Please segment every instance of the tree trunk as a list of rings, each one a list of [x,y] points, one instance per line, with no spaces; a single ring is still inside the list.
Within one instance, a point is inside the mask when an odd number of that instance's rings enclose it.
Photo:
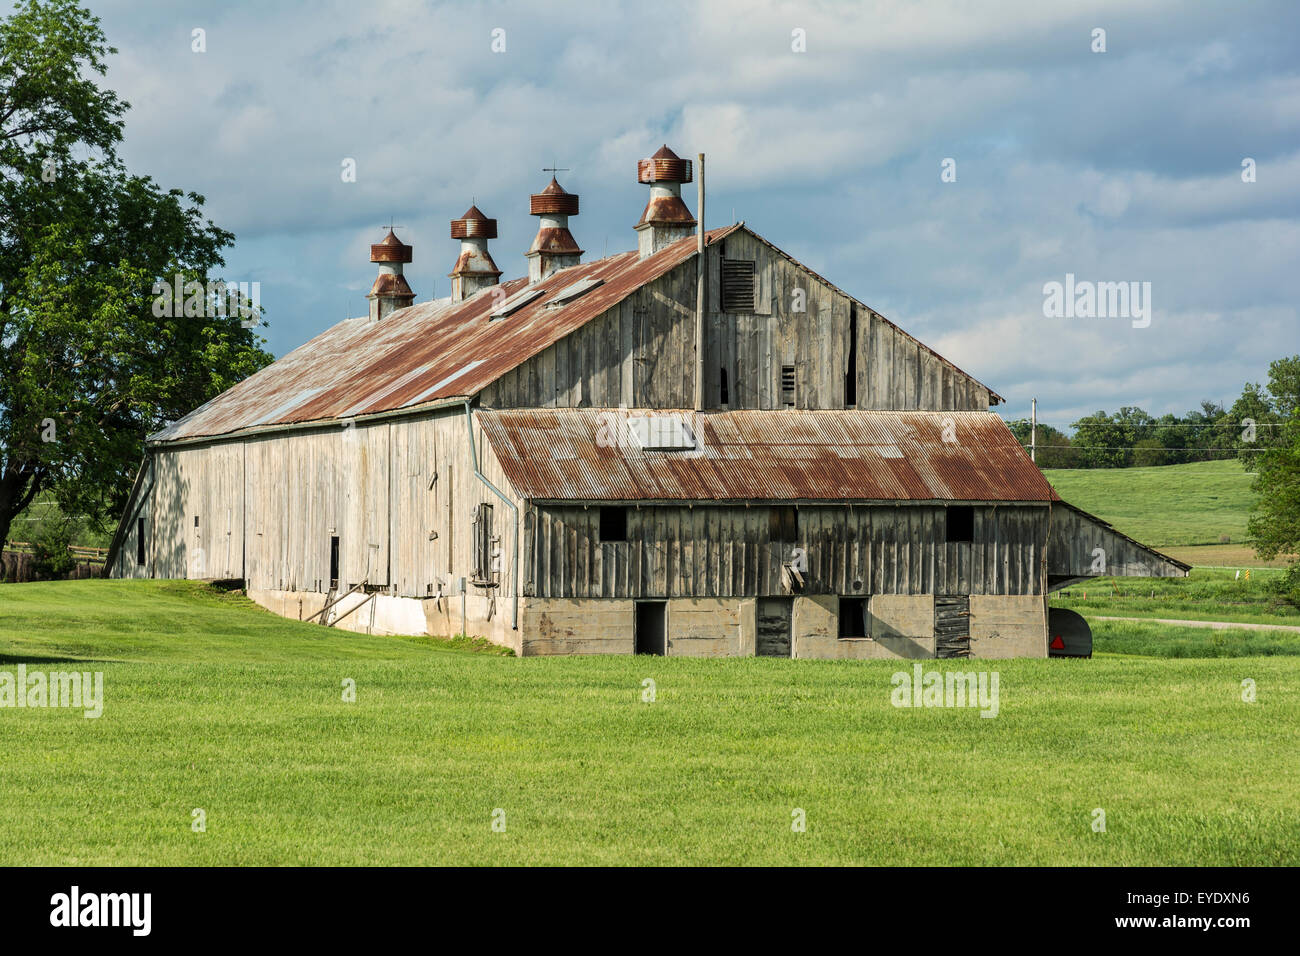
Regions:
[[[38,475],[35,471],[20,471],[13,468],[12,463],[7,463],[4,474],[0,478],[0,580],[4,580],[7,573],[3,552],[13,520],[26,509],[39,490],[40,482]]]

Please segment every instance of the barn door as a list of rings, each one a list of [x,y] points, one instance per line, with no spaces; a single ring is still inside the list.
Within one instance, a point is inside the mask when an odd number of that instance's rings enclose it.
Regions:
[[[756,656],[792,657],[792,598],[758,598],[756,605]]]
[[[666,653],[666,601],[638,601],[636,605],[634,644],[635,653],[661,656]]]
[[[969,603],[969,596],[935,596],[935,620],[936,658],[962,658],[970,656]]]

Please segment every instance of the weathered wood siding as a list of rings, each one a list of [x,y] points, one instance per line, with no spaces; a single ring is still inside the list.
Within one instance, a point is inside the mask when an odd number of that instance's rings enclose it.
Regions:
[[[630,297],[505,375],[482,392],[479,399],[484,407],[649,407],[680,408],[693,406],[693,333],[695,290],[695,274],[693,260],[637,291]]]
[[[796,407],[806,409],[845,409],[849,343],[854,339],[856,355],[856,406],[861,409],[989,410],[989,391],[871,311],[742,231],[707,250],[709,292],[706,320],[706,406],[720,407],[722,368],[727,369],[729,408],[784,408],[780,385],[781,365],[796,366]],[[587,325],[528,360],[485,389],[479,396],[484,407],[599,407],[684,408],[693,406],[696,273],[693,259],[649,284]],[[757,292],[753,314],[723,313],[718,290],[722,257],[755,260]],[[795,311],[798,288],[805,311]],[[850,336],[850,321],[856,322],[856,336]]]
[[[1046,506],[976,506],[973,543],[946,543],[941,506],[800,506],[798,543],[772,542],[768,506],[629,507],[626,542],[599,541],[599,507],[530,506],[525,520],[526,556],[524,593],[545,597],[643,597],[648,598],[782,595],[781,567],[799,546],[806,554],[805,593],[872,594],[1041,594],[1042,561],[1047,525]]]
[[[115,567],[123,574],[169,578],[244,579],[250,589],[324,592],[330,586],[330,538],[340,538],[340,584],[344,589],[364,581],[400,596],[419,597],[453,593],[460,577],[470,578],[473,566],[472,511],[481,502],[493,505],[494,534],[500,554],[499,588],[491,589],[499,597],[511,597],[512,512],[474,475],[462,409],[412,418],[269,435],[207,445],[156,449],[151,460],[155,478],[149,497],[150,568],[135,568],[134,532],[129,532]],[[494,455],[476,426],[476,443],[483,472],[502,492],[511,493]]]
[[[1182,577],[1185,571],[1156,553],[1129,540],[1071,508],[1054,506],[1051,513],[1051,531],[1048,549],[1048,571],[1053,577],[1122,576]]]
[[[901,410],[989,410],[989,391],[870,310],[837,290],[743,230],[710,249],[706,361],[708,404],[715,407],[720,401],[720,368],[728,369],[730,408],[783,408],[780,378],[782,364],[796,368],[795,407],[809,409],[846,408],[846,379],[850,366],[850,346],[853,342],[857,408]],[[755,312],[751,314],[722,312],[720,293],[720,261],[725,258],[755,262]],[[856,335],[850,335],[850,323],[856,326]]]
[[[155,462],[146,457],[124,514],[119,547],[112,564],[107,570],[110,577],[119,578],[150,578],[153,559],[152,552],[154,539],[152,505],[153,497],[152,490],[155,477]],[[145,561],[139,561],[139,519],[144,519]]]
[[[153,458],[149,510],[152,519],[146,527],[147,549],[153,577],[224,579],[242,577],[245,537],[243,517],[245,473],[243,448],[238,443],[184,448]]]

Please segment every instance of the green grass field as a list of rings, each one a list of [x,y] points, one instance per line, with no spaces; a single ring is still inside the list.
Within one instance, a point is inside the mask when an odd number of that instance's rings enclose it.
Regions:
[[[1145,468],[1044,470],[1044,474],[1063,499],[1086,511],[1104,518],[1119,530],[1154,548],[1220,544],[1225,534],[1235,542],[1245,541],[1246,519],[1255,495],[1249,490],[1254,477],[1233,460]]]
[[[1249,579],[1233,570],[1213,568],[1193,568],[1188,578],[1101,578],[1073,585],[1052,595],[1052,605],[1071,608],[1090,618],[1095,615],[1235,622],[1300,626],[1300,609],[1279,603],[1268,587],[1282,572],[1275,569],[1252,568]]]
[[[673,864],[1300,864],[1300,659],[1233,638],[1216,647],[1209,632],[1183,634],[1183,657],[1150,658],[1151,641],[1123,626],[1101,629],[1093,660],[1013,660],[955,665],[999,671],[999,715],[985,720],[973,709],[898,709],[889,703],[896,663],[627,657],[516,659],[424,639],[367,637],[279,619],[236,598],[187,583],[86,581],[0,586],[0,671],[28,668],[103,670],[105,713],[96,720],[68,710],[0,709],[0,864]],[[206,812],[206,832],[191,831],[193,809]],[[791,831],[794,809],[806,812],[807,832]],[[1092,832],[1095,807],[1106,812],[1106,833]],[[355,680],[356,703],[342,701],[343,680]],[[1256,682],[1258,700],[1242,701],[1245,679]],[[655,702],[641,701],[646,678],[656,682]],[[505,833],[491,828],[496,809],[505,810]]]

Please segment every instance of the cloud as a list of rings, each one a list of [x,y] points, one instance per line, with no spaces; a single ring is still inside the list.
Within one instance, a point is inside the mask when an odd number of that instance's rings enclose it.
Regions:
[[[527,214],[527,195],[546,184],[542,166],[568,167],[559,179],[583,199],[572,229],[589,257],[635,247],[632,226],[646,200],[634,164],[665,142],[684,156],[707,152],[710,226],[738,217],[989,384],[1020,411],[1032,396],[1061,417],[1134,403],[1156,412],[1187,409],[1206,397],[1228,399],[1300,339],[1292,276],[1300,253],[1300,13],[1280,1],[1240,10],[1145,0],[1072,6],[1013,0],[991,6],[952,2],[633,4],[228,3],[99,0],[94,9],[117,48],[107,81],[131,102],[124,155],[133,169],[208,197],[208,215],[240,237],[229,257],[229,278],[262,278],[273,349],[281,355],[347,314],[361,314],[373,273],[366,248],[392,216],[416,251],[408,276],[420,299],[444,294],[457,249],[446,228],[473,200],[501,225],[492,253],[507,276],[520,274],[536,224]],[[1149,330],[1042,318],[1042,285],[1069,272],[1092,281],[1150,280],[1157,312]],[[195,27],[207,30],[207,53],[190,51]],[[944,158],[956,160],[957,182],[939,180]],[[1096,27],[1106,29],[1107,53],[1090,51]],[[1240,180],[1245,157],[1257,162],[1256,183]],[[356,160],[356,183],[340,179],[343,160]],[[807,52],[791,49],[795,29],[802,30]],[[493,53],[495,30],[504,30],[505,52]]]

